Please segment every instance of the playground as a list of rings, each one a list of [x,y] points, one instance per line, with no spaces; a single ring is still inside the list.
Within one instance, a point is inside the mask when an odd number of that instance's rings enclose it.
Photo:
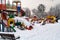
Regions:
[[[45,17],[38,18],[36,15],[33,15],[33,17],[29,17],[31,16],[27,17],[25,12],[22,8],[21,3],[21,1],[13,1],[12,4],[12,8],[11,8],[5,4],[2,4],[1,2],[0,7],[0,39],[3,40],[3,39],[10,40],[60,40],[60,19],[57,19],[56,16],[52,15],[48,15]],[[8,3],[8,5],[9,5],[9,4]],[[14,5],[15,4],[17,5]]]

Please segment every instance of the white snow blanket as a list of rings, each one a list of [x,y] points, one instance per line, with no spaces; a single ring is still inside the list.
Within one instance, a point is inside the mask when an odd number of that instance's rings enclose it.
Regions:
[[[19,40],[60,40],[60,19],[58,23],[51,24],[51,23],[44,25],[39,24],[35,24],[33,29],[31,30],[20,30],[17,28],[15,27],[14,29],[18,32],[14,33],[15,35],[16,38],[18,34],[19,37],[20,35],[20,39],[16,39]]]
[[[28,27],[32,25],[30,22],[25,19],[23,18],[25,17],[15,17],[14,19],[16,24],[17,20],[19,21],[17,22],[22,22],[23,23]]]
[[[45,24],[47,25],[36,24],[34,25],[34,29],[30,30],[25,30],[23,31],[16,28],[14,28],[18,31],[17,32],[15,32],[19,34],[21,38],[18,40],[60,40],[60,23],[55,23],[53,24]],[[16,33],[16,35],[17,35],[17,34]]]

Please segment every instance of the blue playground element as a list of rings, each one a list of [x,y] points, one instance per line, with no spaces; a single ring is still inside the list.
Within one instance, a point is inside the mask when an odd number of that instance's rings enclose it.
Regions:
[[[3,19],[2,21],[2,32],[4,32],[5,24],[3,23]]]
[[[21,10],[21,6],[17,6],[17,11],[20,12]]]

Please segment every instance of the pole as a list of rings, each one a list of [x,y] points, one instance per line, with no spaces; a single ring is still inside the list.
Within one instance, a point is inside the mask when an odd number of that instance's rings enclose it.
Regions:
[[[1,9],[0,11],[0,32],[1,30]]]
[[[6,0],[2,1],[4,0],[1,0],[2,8],[1,10],[6,10]],[[3,21],[4,19],[2,17],[2,32],[4,32],[5,25]],[[4,11],[0,12],[2,13],[3,16]]]

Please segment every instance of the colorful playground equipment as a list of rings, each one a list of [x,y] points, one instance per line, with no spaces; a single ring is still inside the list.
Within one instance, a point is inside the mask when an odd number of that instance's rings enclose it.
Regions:
[[[14,23],[14,19],[13,18],[9,18],[8,21],[8,26],[9,28],[10,26],[11,30],[12,28],[15,33],[16,31],[14,28],[15,27]]]
[[[21,8],[21,1],[13,1],[12,3],[13,7],[12,5],[13,9],[18,9],[16,10],[20,12]]]
[[[8,21],[8,28],[10,25],[11,24],[15,25],[14,24],[14,19],[13,18],[9,18]]]
[[[2,10],[4,11],[1,11],[0,16],[0,28],[1,32],[9,31],[4,29],[6,28],[7,29],[9,29],[9,28],[8,24],[9,25],[8,18],[10,20],[8,17],[7,19],[8,13],[7,15],[6,10]],[[12,18],[12,15],[9,15],[10,18]],[[1,25],[2,25],[2,26],[1,27]],[[1,30],[1,28],[2,28],[2,29]]]
[[[12,3],[13,7],[12,5],[13,9],[16,9],[17,11],[17,13],[20,17],[21,15],[21,2],[19,1],[13,1]],[[15,6],[14,7],[14,5],[15,5]]]
[[[21,5],[21,1],[13,1],[12,3],[13,7],[12,5],[13,9],[16,9],[18,11],[16,12],[18,16],[25,16],[25,12],[22,10]]]
[[[7,13],[3,10],[1,13],[1,19],[2,17],[1,21],[2,27],[2,32],[4,32],[4,30],[7,25]]]
[[[31,26],[31,23],[24,18],[22,17],[15,17],[14,20],[15,20],[15,24],[18,26],[19,26],[24,29],[28,29],[28,31],[30,26]],[[17,22],[17,20],[18,20],[18,21]],[[33,28],[31,28],[31,29],[32,29]]]
[[[17,31],[14,29],[15,26],[19,26],[21,29],[28,29],[28,30],[31,30],[33,28],[30,23],[29,20],[27,18],[26,19],[25,18],[22,18],[20,16],[25,16],[25,12],[24,12],[21,7],[21,2],[20,1],[13,1],[13,3],[12,4],[17,4],[15,5],[16,8],[15,8],[16,10],[8,9],[6,8],[6,2],[3,7],[3,5],[2,3],[0,4],[1,5],[0,10],[1,10],[1,14],[0,14],[1,16],[0,16],[1,19],[0,20],[1,22],[0,22],[0,27],[2,23],[2,32],[5,32],[5,27],[9,33],[11,31],[11,29],[15,32]],[[16,12],[16,15],[18,15],[18,17],[20,17],[21,19],[20,20],[22,19],[23,22],[18,22],[18,19],[17,22],[15,23],[14,17],[15,18],[15,16],[13,12]],[[36,17],[33,18],[34,21],[36,21],[37,19]],[[12,5],[13,9],[14,9],[14,7]],[[4,9],[1,8],[4,7]],[[5,1],[4,1],[5,2]],[[1,28],[0,29],[1,29]]]
[[[6,0],[0,0],[0,10],[6,10]]]
[[[45,25],[47,23],[55,23],[56,21],[56,17],[54,16],[47,16],[43,21],[42,25]]]
[[[39,18],[41,19],[38,19],[38,23],[40,23],[45,20],[43,18]]]
[[[56,17],[54,16],[47,16],[47,17],[46,21],[50,21],[48,22],[52,23],[56,22]]]
[[[34,16],[31,21],[31,22],[36,21],[37,21],[37,16]]]

